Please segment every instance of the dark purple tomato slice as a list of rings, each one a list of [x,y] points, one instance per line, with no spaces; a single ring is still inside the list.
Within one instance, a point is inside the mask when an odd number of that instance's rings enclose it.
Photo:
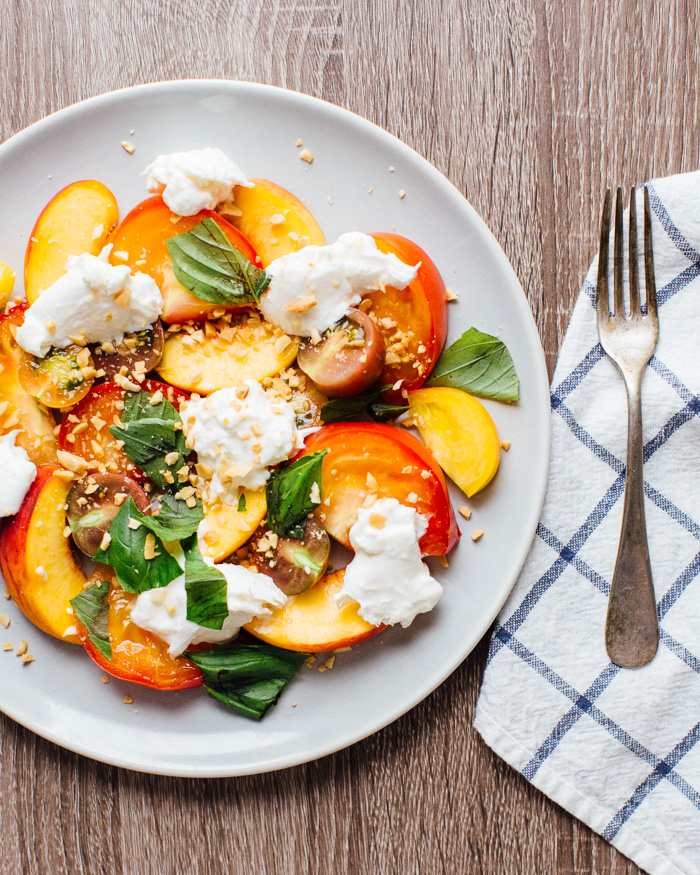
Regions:
[[[264,525],[259,528],[251,540],[249,560],[261,572],[271,577],[277,586],[287,595],[296,595],[306,591],[322,577],[327,567],[330,550],[330,539],[324,528],[311,516],[305,523],[304,537],[300,539],[281,537],[275,539]]]
[[[149,500],[146,494],[136,481],[122,474],[103,474],[95,473],[76,484],[68,495],[67,506],[67,517],[76,546],[89,556],[94,556],[99,548],[103,538],[122,505],[131,496],[139,510],[146,514],[150,513],[151,508]]]
[[[313,382],[320,391],[330,397],[345,397],[359,394],[376,381],[383,369],[385,358],[385,342],[377,326],[367,314],[357,309],[351,309],[346,317],[326,333],[318,343],[314,344],[308,339],[300,345],[297,361],[299,367]]]
[[[161,323],[158,319],[150,329],[145,330],[126,335],[120,343],[92,344],[91,349],[95,367],[98,371],[103,369],[106,379],[111,379],[125,367],[129,373],[136,370],[145,373],[151,371],[159,362],[162,356],[164,341],[164,335]]]

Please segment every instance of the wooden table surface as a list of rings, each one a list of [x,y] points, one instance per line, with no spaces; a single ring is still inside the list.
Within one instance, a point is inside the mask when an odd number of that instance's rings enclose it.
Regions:
[[[177,78],[215,77],[266,82],[315,95],[354,111],[394,133],[431,161],[467,196],[501,243],[519,276],[537,322],[551,372],[584,273],[594,252],[600,201],[606,183],[637,184],[649,177],[698,168],[699,0],[649,2],[572,0],[187,0],[0,0],[0,141],[47,114],[86,97],[136,83]],[[0,716],[0,871],[5,875],[76,873],[278,873],[500,873],[636,873],[639,869],[534,789],[491,753],[471,726],[486,653],[486,638],[444,685],[410,713],[365,742],[306,766],[257,777],[201,781],[145,776],[96,763],[64,751]]]

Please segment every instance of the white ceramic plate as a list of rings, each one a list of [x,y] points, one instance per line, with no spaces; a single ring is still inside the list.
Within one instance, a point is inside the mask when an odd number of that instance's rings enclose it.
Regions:
[[[297,765],[348,746],[392,722],[428,695],[464,660],[488,628],[510,591],[531,544],[543,501],[549,453],[549,384],[537,331],[520,285],[502,250],[471,206],[441,174],[407,146],[374,125],[338,107],[295,93],[258,84],[199,80],[140,86],[91,99],[45,118],[0,146],[0,258],[21,274],[26,243],[40,210],[59,189],[78,179],[95,177],[117,195],[122,216],[147,194],[141,170],[156,154],[207,146],[220,146],[251,176],[268,178],[291,190],[310,207],[330,242],[346,230],[396,230],[425,248],[460,299],[449,307],[449,343],[471,325],[500,336],[508,345],[521,381],[521,403],[511,406],[487,402],[502,437],[513,442],[492,485],[470,502],[474,511],[447,570],[431,559],[432,569],[446,590],[435,611],[421,617],[407,630],[395,627],[337,657],[334,669],[321,674],[304,667],[261,724],[240,717],[209,699],[201,689],[164,694],[116,680],[107,685],[100,682],[101,671],[75,646],[60,643],[35,629],[10,602],[1,607],[13,620],[2,640],[26,639],[37,661],[28,665],[0,650],[0,709],[26,727],[67,748],[105,762],[148,772],[187,776],[228,776],[255,773]],[[314,153],[312,166],[299,160],[298,137]],[[119,145],[123,139],[134,141],[136,152],[129,156]],[[474,527],[486,531],[480,542],[474,544],[469,536]],[[121,703],[126,691],[135,698],[132,706]]]

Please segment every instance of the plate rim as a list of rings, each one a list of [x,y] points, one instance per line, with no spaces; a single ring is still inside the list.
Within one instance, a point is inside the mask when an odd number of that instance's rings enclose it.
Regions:
[[[546,422],[541,422],[544,437],[537,462],[541,468],[535,496],[526,515],[527,530],[533,533],[519,552],[503,598],[492,612],[486,625],[465,639],[465,644],[448,662],[448,667],[432,677],[429,686],[377,722],[366,732],[349,731],[310,754],[271,756],[265,764],[198,768],[187,765],[179,766],[172,762],[166,766],[136,764],[126,758],[96,752],[33,719],[24,717],[0,698],[0,711],[22,726],[62,748],[99,762],[147,774],[193,778],[223,778],[267,773],[305,764],[342,750],[382,730],[411,710],[430,695],[465,661],[488,630],[510,595],[530,551],[544,502],[549,473],[551,438],[549,423],[550,388],[544,352],[535,320],[520,280],[499,242],[470,202],[446,176],[417,151],[384,128],[356,113],[321,98],[279,86],[236,79],[204,78],[171,79],[139,84],[109,91],[72,103],[38,119],[0,143],[0,163],[4,154],[32,136],[36,129],[49,125],[57,117],[66,118],[95,104],[104,104],[131,94],[171,89],[207,86],[265,92],[280,92],[286,98],[311,105],[322,105],[325,111],[340,117],[352,117],[357,125],[371,128],[374,134],[389,140],[392,146],[420,163],[436,185],[458,199],[482,232],[482,240],[520,293],[512,302],[517,306],[520,324],[527,329],[527,346],[537,365],[531,374],[535,399],[541,403],[546,399],[545,410]]]

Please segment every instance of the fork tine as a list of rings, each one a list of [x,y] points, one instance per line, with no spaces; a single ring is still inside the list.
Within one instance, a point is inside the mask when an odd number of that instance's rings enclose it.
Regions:
[[[625,318],[623,286],[623,244],[624,240],[623,233],[623,197],[622,188],[618,186],[616,197],[615,211],[613,276],[614,280],[613,299],[613,312],[615,316]]]
[[[608,279],[609,244],[611,209],[611,190],[606,188],[606,191],[602,213],[600,231],[599,253],[596,302],[597,314],[599,324],[609,318],[610,310]]]
[[[645,185],[644,190],[644,254],[645,274],[647,314],[651,316],[657,316],[657,303],[655,277],[653,255],[651,221],[651,209],[648,189]]]
[[[641,314],[639,287],[638,254],[636,207],[636,192],[635,187],[632,187],[630,196],[629,219],[629,281],[630,313],[632,316]]]

